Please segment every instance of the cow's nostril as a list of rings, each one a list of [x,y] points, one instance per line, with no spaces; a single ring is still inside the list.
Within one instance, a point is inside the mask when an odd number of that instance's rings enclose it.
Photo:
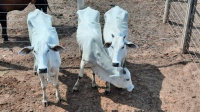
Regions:
[[[111,64],[115,67],[119,67],[119,63],[113,63]]]
[[[39,73],[47,73],[47,68],[43,69],[39,69]]]

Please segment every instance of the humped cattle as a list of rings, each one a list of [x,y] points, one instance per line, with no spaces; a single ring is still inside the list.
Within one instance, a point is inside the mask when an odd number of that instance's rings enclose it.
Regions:
[[[112,8],[105,13],[104,16],[105,23],[103,31],[103,35],[104,43],[105,41],[104,47],[107,48],[107,51],[112,61],[112,65],[115,67],[120,67],[118,66],[124,67],[125,65],[125,60],[127,55],[127,51],[126,46],[133,48],[137,48],[138,46],[131,42],[127,40],[129,35],[128,34],[128,12],[120,7],[118,6],[116,6]]]
[[[42,101],[45,106],[48,104],[47,99],[46,92],[47,80],[48,82],[52,81],[54,86],[55,86],[56,90],[56,96],[59,102],[61,98],[58,88],[58,78],[59,68],[61,64],[61,61],[60,56],[58,51],[60,51],[64,49],[64,48],[59,45],[59,41],[58,36],[56,30],[52,25],[52,18],[50,15],[46,14],[41,11],[37,9],[33,10],[35,11],[29,13],[28,16],[27,22],[29,34],[29,38],[32,46],[28,46],[23,48],[19,51],[19,54],[28,54],[32,51],[34,55],[35,58],[34,63],[34,69],[37,73],[40,79],[43,92],[43,97]],[[52,76],[52,80],[51,79]]]
[[[130,71],[126,68],[118,67],[116,70],[116,67],[113,67],[110,58],[106,52],[102,42],[101,26],[99,22],[100,12],[89,7],[86,8],[82,10],[77,10],[78,20],[78,26],[76,39],[80,49],[82,52],[82,60],[81,58],[79,77],[76,82],[73,88],[74,91],[78,90],[79,81],[83,76],[84,70],[84,66],[87,65],[91,68],[93,72],[92,87],[96,87],[95,78],[95,74],[108,83],[106,83],[107,87],[105,93],[109,93],[110,89],[110,83],[117,87],[127,89],[128,91],[132,91],[134,87],[132,83]]]

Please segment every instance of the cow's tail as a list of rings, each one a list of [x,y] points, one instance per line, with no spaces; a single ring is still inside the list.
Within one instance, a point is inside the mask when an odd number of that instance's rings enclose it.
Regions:
[[[80,10],[85,8],[85,0],[77,0],[77,9]]]
[[[46,2],[46,8],[47,6],[50,11],[52,10],[50,8],[47,0],[44,0],[45,4]]]

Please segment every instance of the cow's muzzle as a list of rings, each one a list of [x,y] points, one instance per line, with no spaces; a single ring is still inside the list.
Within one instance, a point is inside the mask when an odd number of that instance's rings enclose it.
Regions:
[[[39,73],[47,73],[47,68],[43,69],[39,69]]]
[[[119,67],[119,63],[112,63],[112,66],[117,67]]]

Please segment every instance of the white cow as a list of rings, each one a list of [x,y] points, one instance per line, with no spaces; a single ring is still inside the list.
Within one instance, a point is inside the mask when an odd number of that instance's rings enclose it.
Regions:
[[[52,76],[53,84],[56,89],[56,96],[59,102],[61,99],[60,94],[58,88],[58,78],[59,68],[61,64],[61,61],[60,56],[58,51],[65,49],[59,45],[59,41],[58,36],[56,30],[52,25],[52,16],[48,15],[37,9],[33,10],[35,11],[29,13],[28,16],[27,22],[29,34],[29,38],[31,43],[31,46],[30,46],[25,47],[19,51],[19,54],[29,54],[32,50],[35,58],[34,67],[40,79],[43,92],[43,99],[42,101],[45,106],[47,105],[47,101],[46,92],[47,81],[50,81]],[[46,82],[45,78],[48,78]]]
[[[125,61],[126,55],[127,57],[127,52],[126,45],[129,47],[133,48],[137,48],[138,46],[132,43],[127,40],[128,38],[128,13],[127,11],[123,9],[118,6],[115,6],[106,12],[104,16],[105,22],[103,34],[104,41],[105,43],[104,45],[107,49],[108,47],[107,51],[112,61],[112,65],[115,67],[123,66],[124,68]]]
[[[100,15],[98,11],[90,8],[89,6],[85,9],[77,11],[78,19],[77,40],[79,46],[82,52],[82,60],[81,58],[79,77],[73,88],[73,90],[78,90],[79,80],[83,77],[84,67],[86,64],[91,68],[93,72],[92,87],[96,86],[94,74],[98,75],[99,77],[107,82],[106,84],[108,88],[107,90],[106,88],[106,92],[110,92],[110,83],[120,88],[125,88],[129,91],[132,91],[134,87],[131,80],[131,76],[130,71],[126,68],[122,69],[122,68],[117,69],[113,67],[110,59],[106,52],[104,47],[103,46],[102,40],[101,27],[99,21],[99,19]]]

